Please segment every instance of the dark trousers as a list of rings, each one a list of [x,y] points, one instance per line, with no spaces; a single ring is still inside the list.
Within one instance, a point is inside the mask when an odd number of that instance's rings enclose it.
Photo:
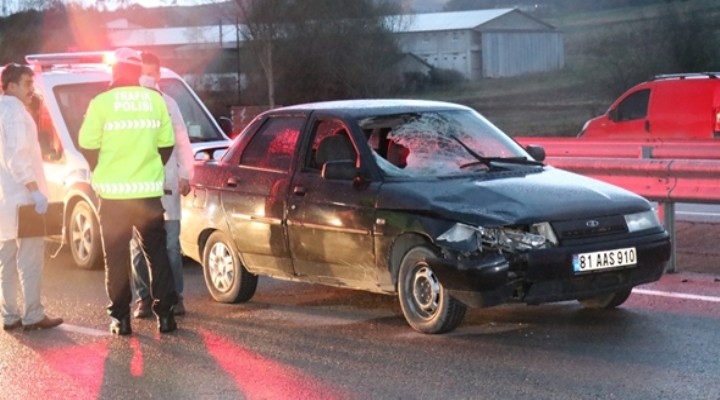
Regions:
[[[106,288],[110,302],[107,308],[110,316],[117,319],[129,318],[132,299],[130,244],[135,229],[149,268],[151,287],[150,295],[153,299],[153,310],[157,316],[168,315],[178,300],[166,248],[166,234],[163,215],[164,210],[159,196],[153,198],[114,200],[100,199],[99,215],[105,260]]]

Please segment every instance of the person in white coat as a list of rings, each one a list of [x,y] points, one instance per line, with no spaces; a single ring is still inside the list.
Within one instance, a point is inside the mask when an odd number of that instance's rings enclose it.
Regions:
[[[37,137],[37,126],[26,108],[33,96],[33,70],[26,65],[9,64],[4,67],[1,76],[3,94],[0,94],[0,199],[0,311],[3,321],[3,330],[8,331],[22,327],[26,330],[47,329],[61,324],[63,320],[59,318],[51,318],[46,315],[41,299],[42,274],[44,259],[44,237],[18,238],[17,210],[19,205],[34,204],[37,214],[46,214],[48,205],[46,184],[40,147]],[[21,313],[17,300],[18,288],[22,297],[23,309]]]
[[[165,226],[167,233],[167,250],[178,297],[178,302],[174,308],[174,315],[184,315],[186,311],[182,295],[184,287],[183,272],[183,264],[179,240],[181,213],[181,195],[186,195],[190,190],[189,182],[193,174],[194,156],[185,123],[178,106],[174,99],[161,91],[171,117],[175,139],[175,146],[171,156],[165,167],[165,183],[164,188],[166,193],[161,199],[165,212]],[[146,318],[151,316],[151,306],[152,300],[150,296],[148,267],[139,247],[139,243],[134,239],[131,247],[133,271],[133,282],[138,298],[133,314],[134,318]],[[141,54],[142,60],[142,74],[140,81],[141,86],[159,90],[158,83],[160,79],[160,59],[152,53],[145,52]]]

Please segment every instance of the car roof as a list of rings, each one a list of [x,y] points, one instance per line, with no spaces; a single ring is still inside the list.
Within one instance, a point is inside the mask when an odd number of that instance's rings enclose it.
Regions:
[[[330,101],[307,103],[279,108],[269,111],[273,113],[291,111],[300,111],[304,112],[321,111],[340,113],[354,116],[377,115],[387,115],[412,111],[466,110],[472,110],[468,107],[454,103],[439,101],[407,99],[357,99],[353,100],[344,100]]]

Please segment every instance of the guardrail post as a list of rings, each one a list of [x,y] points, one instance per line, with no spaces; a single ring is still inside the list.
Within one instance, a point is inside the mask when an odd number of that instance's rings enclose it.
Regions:
[[[641,149],[641,158],[644,159],[652,159],[653,157],[653,148],[650,146],[642,146]]]
[[[673,273],[677,272],[676,267],[676,245],[675,214],[675,202],[661,202],[663,203],[658,203],[662,210],[664,225],[670,236],[671,240],[671,256],[665,270],[666,273]]]

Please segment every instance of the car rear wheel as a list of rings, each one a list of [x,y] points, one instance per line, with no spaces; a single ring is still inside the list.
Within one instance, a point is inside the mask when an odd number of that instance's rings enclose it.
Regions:
[[[590,298],[577,300],[583,307],[591,309],[610,309],[618,307],[626,301],[631,294],[632,288],[629,288]]]
[[[214,232],[209,238],[203,256],[204,276],[207,288],[214,300],[224,303],[235,303],[248,301],[254,295],[257,285],[258,277],[245,269],[240,260],[229,237],[221,232]]]
[[[436,253],[429,247],[425,245],[413,247],[404,255],[399,269],[398,282],[398,294],[402,310],[406,320],[412,328],[420,332],[432,334],[449,332],[453,330],[461,323],[466,311],[466,306],[450,296],[444,289],[431,268],[425,260],[430,257],[435,257]]]
[[[100,268],[103,264],[103,253],[99,225],[94,212],[90,205],[84,201],[79,201],[74,206],[68,224],[68,240],[73,260],[78,267],[82,269],[91,269]]]

